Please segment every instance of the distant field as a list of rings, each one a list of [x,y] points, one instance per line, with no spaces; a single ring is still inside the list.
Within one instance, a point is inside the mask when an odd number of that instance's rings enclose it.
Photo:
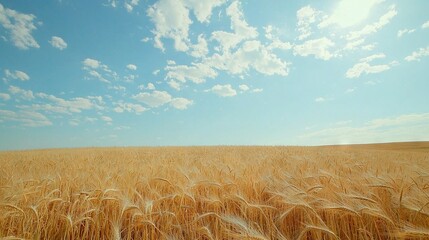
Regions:
[[[429,239],[429,142],[385,144],[311,147],[184,147],[100,148],[66,149],[0,152],[0,238],[11,239],[351,239]]]

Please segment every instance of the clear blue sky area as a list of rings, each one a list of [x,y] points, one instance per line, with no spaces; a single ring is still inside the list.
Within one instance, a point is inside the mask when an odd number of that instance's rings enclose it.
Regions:
[[[21,0],[0,0],[0,149],[19,149],[94,146],[225,145],[307,145],[429,140],[429,1],[421,0],[398,1],[378,0],[275,1],[181,0],[100,0],[96,1],[68,0],[29,1]]]

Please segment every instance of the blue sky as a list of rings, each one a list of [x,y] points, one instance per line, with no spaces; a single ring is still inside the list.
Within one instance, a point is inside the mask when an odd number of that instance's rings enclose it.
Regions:
[[[266,1],[262,4],[255,1],[199,0],[116,0],[94,1],[50,0],[46,1],[0,0],[0,149],[17,149],[90,146],[193,145],[302,145],[429,140],[429,15],[429,2],[421,0],[399,1],[378,0]]]

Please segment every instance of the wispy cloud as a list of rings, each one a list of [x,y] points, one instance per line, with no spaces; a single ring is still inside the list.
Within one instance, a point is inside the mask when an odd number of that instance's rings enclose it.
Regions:
[[[328,128],[300,135],[300,139],[312,144],[337,144],[360,143],[382,142],[397,141],[425,141],[429,140],[429,113],[418,113],[416,114],[410,114],[400,115],[395,117],[381,118],[368,121],[360,125],[356,124],[352,127],[350,123],[337,127]]]
[[[15,79],[23,81],[27,81],[31,79],[30,78],[28,74],[22,71],[16,70],[13,71],[8,69],[5,69],[4,71],[5,75],[5,79],[7,80],[11,79]]]
[[[429,56],[429,46],[425,48],[420,48],[419,50],[415,51],[410,55],[406,57],[405,56],[405,60],[410,62],[411,61],[420,61],[421,58],[427,56]]]
[[[21,124],[22,126],[27,127],[39,127],[48,126],[52,125],[52,122],[44,115],[38,112],[30,110],[22,110],[16,111],[4,110],[0,110],[0,120],[7,121],[17,122]]]

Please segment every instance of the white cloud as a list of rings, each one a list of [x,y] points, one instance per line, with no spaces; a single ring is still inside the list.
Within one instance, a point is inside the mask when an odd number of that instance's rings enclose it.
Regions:
[[[101,116],[101,120],[106,121],[104,122],[111,123],[113,121],[111,117],[107,116]]]
[[[197,84],[205,82],[205,78],[214,78],[217,76],[217,72],[212,68],[206,64],[198,63],[193,63],[189,66],[185,65],[168,65],[164,68],[167,72],[166,76],[166,80],[172,80],[176,82],[176,84],[184,83],[189,80]]]
[[[101,63],[97,60],[89,58],[86,58],[83,62],[84,67],[93,68],[91,69],[96,69],[100,67]]]
[[[333,25],[337,25],[344,28],[346,27],[350,27],[359,23],[366,19],[368,17],[373,6],[384,1],[382,0],[340,0],[338,4],[334,11],[330,16],[325,18],[319,25],[320,28],[324,28]]]
[[[119,85],[115,85],[117,86],[108,86],[109,89],[112,89],[118,91],[126,91],[126,87]]]
[[[4,121],[8,121],[19,122],[22,126],[27,127],[39,127],[48,126],[52,125],[52,122],[44,115],[38,112],[33,111],[21,110],[16,112],[8,110],[0,110],[0,120]]]
[[[399,30],[397,33],[397,37],[401,37],[406,34],[409,34],[415,32],[416,29],[401,29],[403,30]]]
[[[177,51],[187,51],[189,42],[188,35],[189,27],[192,22],[189,17],[189,11],[186,7],[183,1],[179,0],[160,0],[147,9],[147,15],[155,25],[155,29],[153,31],[154,35],[155,47],[156,47],[164,51],[165,49],[163,44],[161,40],[163,38],[169,38],[174,40],[174,46]]]
[[[252,40],[244,42],[242,46],[236,52],[230,53],[224,53],[223,55],[215,54],[209,59],[207,59],[207,63],[215,68],[227,71],[232,74],[242,74],[247,72],[251,67],[257,71],[266,75],[276,75],[287,76],[289,72],[289,68],[288,67],[290,63],[283,61],[270,51],[268,50],[266,46],[262,45],[259,41]]]
[[[354,50],[358,48],[360,46],[365,42],[365,39],[362,38],[362,39],[355,40],[351,41],[348,42],[345,47],[344,50]]]
[[[49,42],[53,47],[58,49],[61,50],[62,50],[67,48],[67,44],[61,37],[53,36]]]
[[[178,82],[174,80],[170,80],[169,82],[168,80],[168,85],[172,88],[179,91],[181,88],[181,84]]]
[[[129,112],[133,112],[139,115],[140,114],[148,109],[139,104],[127,103],[119,102],[121,103],[117,103],[115,108],[114,109],[115,112],[120,113],[125,112],[123,111]]]
[[[145,43],[149,41],[150,40],[152,40],[148,37],[146,37],[140,40]]]
[[[9,86],[9,91],[12,95],[16,95],[20,98],[24,100],[28,100],[29,101],[34,99],[34,96],[32,91],[30,90],[25,90],[15,86]]]
[[[231,20],[231,28],[234,32],[233,33],[221,31],[217,31],[213,32],[211,38],[219,42],[221,49],[225,52],[229,51],[230,49],[235,47],[236,45],[245,40],[257,38],[258,34],[257,29],[254,27],[248,25],[244,18],[244,15],[241,9],[240,3],[238,1],[234,1],[227,9],[226,12],[227,16],[229,16]]]
[[[212,9],[216,7],[220,6],[226,2],[226,0],[207,0],[203,1],[199,0],[184,0],[185,5],[189,8],[193,10],[194,14],[199,22],[203,22],[208,23],[210,19],[212,13]]]
[[[155,90],[155,85],[153,83],[149,83],[148,82],[147,87],[143,84],[139,85],[138,88],[138,89],[143,90],[147,89],[150,90]]]
[[[226,13],[231,19],[231,29],[238,35],[243,37],[243,39],[248,39],[257,37],[258,35],[257,29],[254,27],[249,26],[247,22],[245,21],[243,12],[239,1],[233,1],[230,6],[226,9]]]
[[[10,69],[5,69],[5,75],[7,79],[11,78],[13,79],[17,79],[23,81],[27,81],[31,78],[25,72],[17,70],[13,71],[9,70]]]
[[[271,40],[271,42],[268,46],[267,49],[271,51],[271,50],[275,49],[288,50],[292,48],[294,46],[289,42],[284,42],[279,39],[278,32],[280,32],[280,29],[272,26],[273,25],[269,25],[265,27],[264,26],[265,33],[265,37],[269,40]]]
[[[421,28],[424,29],[429,28],[429,19],[428,21],[422,24]]]
[[[318,97],[313,101],[318,102],[324,102],[327,100],[323,97]]]
[[[237,95],[236,89],[235,91],[230,84],[222,85],[217,84],[207,91],[210,91],[218,95],[218,96],[225,97],[231,97]]]
[[[4,100],[5,101],[9,100],[10,99],[10,95],[6,93],[0,93],[0,99]]]
[[[325,37],[321,38],[312,40],[309,40],[300,45],[298,45],[294,46],[294,55],[306,56],[310,55],[314,55],[317,59],[328,60],[335,56],[328,50],[335,45],[331,40]]]
[[[201,33],[198,37],[198,43],[194,45],[192,45],[192,50],[190,54],[194,57],[199,58],[205,57],[208,53],[208,46],[207,42]]]
[[[369,45],[362,46],[362,50],[371,51],[375,48],[376,45],[374,44],[367,44]]]
[[[388,64],[374,65],[370,65],[369,63],[377,59],[381,59],[386,57],[384,53],[380,53],[378,54],[374,54],[370,56],[363,58],[358,61],[360,62],[356,64],[346,72],[346,77],[349,78],[355,78],[360,77],[360,75],[364,73],[367,74],[379,73],[388,70],[393,66],[395,66],[399,64],[395,61],[394,61]]]
[[[139,101],[144,103],[150,107],[156,108],[170,102],[172,99],[171,95],[168,92],[164,91],[158,91],[156,90],[151,93],[146,92],[142,92],[136,95],[132,96],[132,98]]]
[[[397,14],[396,8],[395,5],[391,5],[389,8],[388,12],[381,16],[377,22],[367,25],[362,29],[358,31],[354,31],[350,32],[347,36],[347,40],[351,40],[358,39],[370,34],[375,33],[381,29],[391,21]]]
[[[35,40],[31,34],[33,30],[37,29],[33,21],[37,18],[32,14],[24,14],[11,9],[6,8],[0,3],[0,24],[8,31],[10,35],[10,39],[17,48],[21,49],[38,48],[40,47],[36,40]]]
[[[384,53],[380,53],[378,54],[374,54],[370,56],[363,58],[362,58],[358,61],[363,62],[370,62],[376,59],[381,59],[386,57]]]
[[[79,113],[85,110],[95,109],[100,110],[105,108],[101,105],[104,105],[103,98],[100,96],[89,96],[85,98],[81,97],[72,98],[68,100],[44,93],[37,93],[36,96],[41,99],[49,101],[49,103],[41,104],[33,104],[30,109],[41,110],[47,112],[52,112],[66,114]]]
[[[137,70],[137,66],[133,64],[129,64],[125,67],[130,70],[135,70],[133,71]]]
[[[193,103],[193,101],[185,98],[175,98],[171,100],[170,105],[175,108],[180,110],[184,110],[188,108],[188,106],[192,105]]]
[[[261,88],[254,88],[256,89],[252,89],[251,92],[254,93],[259,93],[263,91],[263,89]]]
[[[88,76],[85,78],[88,79],[95,78],[102,82],[108,83],[112,82],[108,79],[112,79],[117,80],[118,78],[118,74],[110,69],[107,65],[103,64],[99,61],[95,59],[87,58],[83,61],[82,62],[83,66],[83,70],[87,71]],[[133,79],[126,78],[125,80],[127,80],[132,81]]]
[[[390,66],[386,64],[380,65],[371,65],[367,62],[362,62],[355,64],[353,67],[347,70],[346,75],[347,78],[356,78],[360,76],[361,74],[366,73],[366,74],[379,73],[390,69]]]
[[[124,2],[124,6],[127,11],[128,12],[132,12],[135,6],[137,6],[139,4],[139,0],[132,0],[130,1],[126,1]]]
[[[414,51],[412,54],[406,57],[405,58],[406,61],[420,61],[421,57],[428,56],[429,56],[429,46],[425,48],[421,48],[417,51]]]
[[[321,12],[315,9],[308,5],[304,7],[303,7],[297,11],[297,17],[298,21],[297,25],[297,29],[299,33],[298,40],[303,40],[307,38],[311,35],[311,25],[316,22],[317,19]]]
[[[239,84],[239,89],[245,92],[246,91],[248,91],[250,89],[247,85],[243,84],[241,84],[240,86]]]
[[[193,104],[193,101],[185,98],[173,98],[168,92],[164,91],[159,91],[155,90],[150,93],[148,92],[142,92],[136,95],[132,96],[132,98],[139,101],[144,103],[148,106],[154,108],[156,108],[164,105],[169,103],[171,107],[177,108],[175,109],[183,110],[187,109],[188,106]]]
[[[153,83],[148,83],[147,89],[151,90],[155,90],[155,87]]]
[[[390,117],[371,120],[356,126],[351,126],[348,124],[338,127],[324,129],[301,135],[300,138],[306,140],[307,145],[309,141],[313,144],[345,144],[358,143],[381,142],[415,141],[429,141],[429,113],[420,113],[418,114],[407,114],[394,117]]]

